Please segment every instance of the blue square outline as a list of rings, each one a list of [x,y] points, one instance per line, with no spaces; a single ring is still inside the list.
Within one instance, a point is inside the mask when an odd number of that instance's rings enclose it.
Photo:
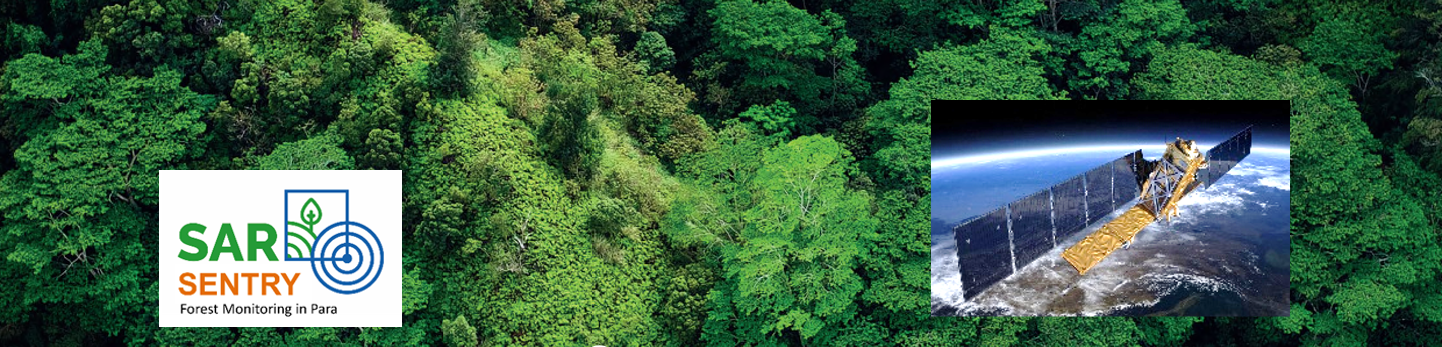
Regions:
[[[304,261],[333,260],[328,258],[303,257],[295,258],[290,257],[288,252],[284,248],[289,246],[288,236],[289,218],[288,214],[289,196],[290,193],[342,193],[345,197],[345,221],[349,221],[349,189],[286,189],[283,195],[283,215],[282,232],[284,239],[282,251],[285,261]],[[346,229],[349,230],[349,225],[346,225]]]

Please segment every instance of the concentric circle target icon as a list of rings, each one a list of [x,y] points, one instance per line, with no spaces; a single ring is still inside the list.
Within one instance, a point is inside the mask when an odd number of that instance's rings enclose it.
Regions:
[[[316,279],[328,289],[341,294],[352,294],[365,290],[378,279],[384,262],[384,253],[380,242],[375,232],[363,224],[351,221],[342,221],[330,225],[323,230],[312,245],[310,263]]]

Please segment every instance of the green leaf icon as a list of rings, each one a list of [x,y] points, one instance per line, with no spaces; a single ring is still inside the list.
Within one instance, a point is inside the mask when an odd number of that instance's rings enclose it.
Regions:
[[[301,220],[306,224],[313,225],[318,224],[322,217],[322,212],[317,202],[312,197],[303,204],[301,211]]]

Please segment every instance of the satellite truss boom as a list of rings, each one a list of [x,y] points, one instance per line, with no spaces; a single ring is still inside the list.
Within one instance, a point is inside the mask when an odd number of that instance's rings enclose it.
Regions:
[[[1138,203],[1121,216],[1109,222],[1100,229],[1064,251],[1061,256],[1077,269],[1080,274],[1084,274],[1091,268],[1124,244],[1132,242],[1141,230],[1155,220],[1176,215],[1176,203],[1195,186],[1195,178],[1198,168],[1202,166],[1204,159],[1199,156],[1187,161],[1187,169],[1183,172],[1176,172],[1177,167],[1164,159],[1151,174],[1143,189],[1142,197]]]
[[[1177,203],[1188,193],[1205,181],[1219,177],[1220,173],[1214,174],[1204,173],[1199,180],[1199,170],[1210,168],[1224,173],[1249,153],[1251,145],[1251,126],[1209,151],[1204,158],[1196,150],[1194,142],[1178,139],[1168,145],[1163,158],[1149,165],[1152,169],[1143,183],[1142,192],[1137,204],[1119,217],[1064,251],[1061,255],[1083,275],[1117,249],[1132,242],[1144,227],[1154,221],[1170,218],[1177,215]],[[1215,158],[1221,165],[1210,165]]]

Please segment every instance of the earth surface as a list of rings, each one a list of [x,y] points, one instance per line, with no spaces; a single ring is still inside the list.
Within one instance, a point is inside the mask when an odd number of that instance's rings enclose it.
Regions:
[[[939,316],[1019,315],[1024,316],[1078,315],[1286,316],[1289,308],[1289,253],[1290,161],[1287,149],[1257,148],[1212,186],[1195,190],[1178,203],[1179,217],[1146,226],[1128,249],[1118,249],[1082,277],[1059,254],[1125,210],[1120,209],[1084,229],[1012,275],[968,301],[962,299],[953,228],[961,222],[1036,192],[1129,152],[1113,148],[1043,152],[1032,151],[1019,156],[978,156],[976,160],[954,160],[932,170],[932,314]],[[1142,148],[1150,161],[1162,152],[1160,146]]]

